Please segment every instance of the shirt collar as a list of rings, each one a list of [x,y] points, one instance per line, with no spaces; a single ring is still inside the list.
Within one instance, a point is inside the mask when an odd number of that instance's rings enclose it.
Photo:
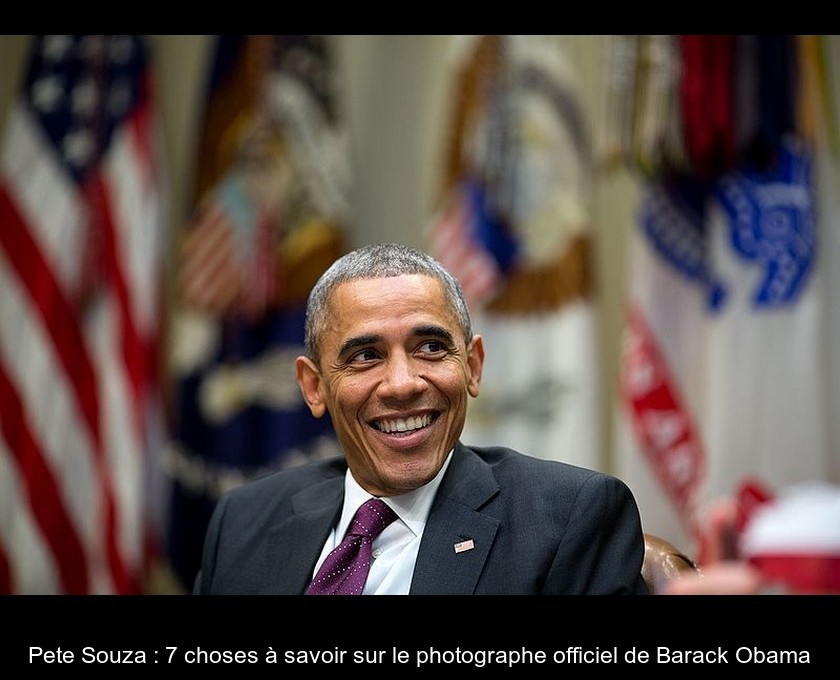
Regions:
[[[381,498],[384,502],[392,508],[398,516],[415,535],[421,534],[423,529],[436,493],[453,456],[454,448],[449,453],[437,475],[425,485],[401,495]],[[336,537],[343,537],[355,513],[359,506],[373,496],[359,485],[348,468],[345,477],[345,494],[341,517],[336,530]]]

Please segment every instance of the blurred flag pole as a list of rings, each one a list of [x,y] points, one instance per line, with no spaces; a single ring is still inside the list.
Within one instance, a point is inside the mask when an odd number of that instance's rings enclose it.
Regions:
[[[221,493],[255,476],[339,451],[328,419],[314,419],[303,402],[294,376],[294,357],[303,352],[303,328],[306,298],[313,283],[343,250],[349,210],[346,138],[338,102],[339,91],[330,45],[326,36],[214,35],[196,171],[196,192],[193,212],[182,231],[176,265],[177,297],[173,313],[169,365],[172,389],[171,410],[172,437],[164,463],[170,482],[167,553],[181,588],[189,591],[198,569],[206,524]]]
[[[33,36],[23,86],[10,111],[0,159],[0,409],[0,592],[24,594],[130,594],[142,591],[149,546],[154,544],[147,498],[152,439],[157,393],[157,348],[160,316],[163,230],[154,88],[143,37],[128,35]]]
[[[427,235],[431,251],[459,278],[491,359],[485,364],[480,396],[472,402],[462,439],[470,445],[506,444],[534,456],[603,468],[600,431],[598,345],[594,301],[594,260],[591,215],[591,150],[568,42],[574,36],[454,36],[452,56],[455,100],[443,174],[441,203]]]

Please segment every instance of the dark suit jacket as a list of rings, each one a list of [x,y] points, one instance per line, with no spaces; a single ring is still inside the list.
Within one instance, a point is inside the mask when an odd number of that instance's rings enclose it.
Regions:
[[[644,548],[639,512],[629,488],[615,477],[563,463],[534,458],[503,447],[473,448],[458,444],[432,505],[422,539],[410,590],[410,594],[490,595],[647,594],[641,572]],[[278,472],[235,489],[219,501],[207,530],[202,566],[193,591],[201,594],[301,594],[306,589],[326,537],[338,519],[343,499],[346,464],[341,457]],[[453,545],[472,538],[475,549],[456,553]]]

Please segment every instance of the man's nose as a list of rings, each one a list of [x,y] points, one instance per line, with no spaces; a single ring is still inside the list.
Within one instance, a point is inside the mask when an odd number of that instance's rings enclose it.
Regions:
[[[417,362],[407,354],[397,354],[389,357],[385,367],[385,374],[379,388],[380,396],[384,398],[388,397],[402,399],[410,398],[425,389],[426,382],[421,373]]]

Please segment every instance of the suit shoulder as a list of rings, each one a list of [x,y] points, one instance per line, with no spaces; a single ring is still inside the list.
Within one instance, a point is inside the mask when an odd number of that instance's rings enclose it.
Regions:
[[[491,447],[467,447],[487,464],[496,467],[511,467],[535,473],[568,475],[574,477],[584,478],[594,475],[606,474],[595,470],[579,466],[559,460],[545,459],[530,455],[508,447],[500,446]]]
[[[508,447],[494,446],[492,447],[467,447],[494,470],[497,476],[513,476],[531,479],[537,484],[555,484],[560,483],[574,487],[580,487],[588,483],[599,485],[626,487],[625,481],[608,473],[558,460],[544,459],[529,455]]]
[[[295,490],[306,487],[321,481],[343,475],[346,469],[344,458],[339,456],[326,459],[313,461],[292,467],[269,472],[257,478],[250,480],[230,491],[226,495],[234,497],[274,495],[285,490]]]

